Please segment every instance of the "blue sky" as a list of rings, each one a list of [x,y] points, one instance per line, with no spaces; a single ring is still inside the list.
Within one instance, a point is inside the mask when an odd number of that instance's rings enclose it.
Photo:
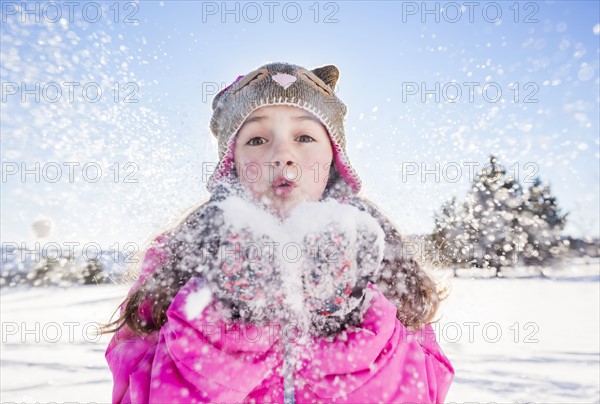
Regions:
[[[424,5],[434,13],[422,14],[424,2],[277,2],[271,23],[265,3],[229,2],[231,13],[222,15],[221,2],[145,1],[137,3],[79,3],[69,22],[68,6],[57,1],[65,21],[55,19],[55,10],[42,3],[28,16],[13,7],[21,2],[2,2],[1,49],[2,110],[0,116],[3,172],[2,191],[2,242],[35,242],[31,224],[42,217],[53,220],[51,236],[43,240],[97,242],[105,246],[128,242],[140,243],[175,218],[187,207],[205,196],[203,163],[216,161],[216,148],[208,129],[213,91],[239,76],[269,61],[286,61],[310,68],[333,63],[341,70],[337,93],[349,105],[346,126],[349,156],[363,180],[365,193],[393,217],[404,233],[427,233],[433,229],[433,213],[447,198],[464,196],[469,187],[469,167],[481,168],[491,153],[499,156],[501,162],[524,181],[531,181],[534,174],[551,184],[563,209],[570,212],[567,234],[594,236],[599,234],[599,2],[593,1],[510,2],[428,2]],[[85,83],[98,83],[104,94],[94,103],[80,93]],[[102,167],[102,176],[94,183],[80,170],[86,163],[88,168]],[[40,182],[31,175],[21,180],[21,167],[33,168],[40,163]],[[30,94],[22,99],[22,83],[35,93],[35,83],[40,83],[39,101]],[[63,167],[60,181],[47,181],[55,164]],[[52,103],[55,89],[47,83],[60,83],[63,97]],[[68,100],[66,83],[78,82],[72,101]],[[66,162],[74,167],[74,181],[69,181]],[[102,15],[95,21],[96,4],[102,6]],[[421,99],[425,88],[435,95]],[[124,182],[126,173],[139,182]],[[138,103],[124,102],[127,94]],[[461,90],[461,99],[451,99]]]

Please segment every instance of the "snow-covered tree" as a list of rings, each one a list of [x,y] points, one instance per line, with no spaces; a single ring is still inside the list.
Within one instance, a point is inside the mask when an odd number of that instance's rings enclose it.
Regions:
[[[80,282],[87,285],[90,284],[100,284],[106,282],[106,275],[103,269],[102,263],[97,259],[89,259],[86,263],[82,270]]]
[[[523,198],[522,209],[519,216],[519,224],[524,230],[527,237],[522,256],[523,262],[527,265],[548,265],[553,263],[559,254],[565,250],[566,246],[561,239],[561,233],[566,223],[567,214],[562,214],[558,206],[556,197],[552,194],[550,185],[544,184],[538,176],[528,188]]]
[[[432,235],[432,239],[438,250],[441,255],[437,261],[441,261],[460,262],[462,244],[459,239],[463,235],[462,222],[460,219],[460,208],[457,203],[456,197],[454,197],[442,205],[440,212],[434,215],[435,229]]]
[[[560,232],[564,226],[566,215],[561,215],[556,199],[551,193],[549,186],[543,185],[539,179],[525,192],[517,180],[508,175],[495,156],[490,156],[489,164],[477,175],[463,202],[459,203],[455,198],[443,204],[440,212],[435,215],[435,228],[432,238],[440,250],[444,259],[457,264],[467,263],[480,268],[494,267],[498,276],[502,267],[523,263],[527,265],[550,263],[550,259],[557,256],[560,251]]]
[[[471,254],[471,262],[478,267],[494,267],[498,272],[502,266],[510,266],[515,259],[514,255],[522,243],[522,229],[516,225],[516,209],[521,205],[520,200],[522,193],[520,185],[511,177],[506,177],[506,171],[497,161],[495,157],[491,155],[489,164],[477,176],[472,187],[465,200],[464,204],[463,227],[467,236],[463,238]]]

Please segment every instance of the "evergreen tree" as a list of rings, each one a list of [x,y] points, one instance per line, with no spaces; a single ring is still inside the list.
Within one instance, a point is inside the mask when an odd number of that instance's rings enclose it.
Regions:
[[[442,205],[441,212],[434,215],[435,229],[432,235],[432,240],[438,251],[441,256],[435,261],[449,261],[454,263],[461,262],[461,253],[462,245],[459,239],[463,231],[460,215],[460,207],[457,203],[455,196],[451,200],[446,202]]]
[[[565,227],[567,214],[561,214],[556,197],[552,194],[550,186],[542,183],[541,179],[538,176],[529,187],[523,201],[520,222],[527,236],[525,247],[523,253],[523,262],[527,265],[548,265],[553,263],[557,257],[566,247],[562,242],[560,233]]]
[[[502,266],[511,266],[515,260],[515,254],[523,240],[521,228],[517,225],[516,210],[519,206],[522,190],[519,184],[511,177],[506,177],[506,171],[498,162],[495,156],[490,156],[489,165],[479,173],[465,201],[467,214],[465,218],[467,222],[466,231],[470,243],[469,247],[473,254],[472,262],[475,266],[483,268],[494,267],[498,276]]]
[[[469,192],[461,204],[455,198],[443,204],[440,212],[434,215],[435,229],[431,237],[444,258],[454,263],[467,263],[480,268],[492,267],[496,269],[496,276],[500,276],[502,266],[514,266],[518,263],[529,265],[549,265],[558,256],[563,247],[560,234],[566,222],[566,215],[561,214],[556,198],[552,194],[549,186],[543,184],[539,178],[524,192],[519,182],[512,177],[506,175],[506,171],[498,162],[495,156],[490,156],[490,162],[476,177]]]
[[[82,273],[82,277],[80,280],[80,282],[87,285],[91,284],[95,284],[104,283],[106,278],[101,262],[97,259],[89,259],[83,269]]]

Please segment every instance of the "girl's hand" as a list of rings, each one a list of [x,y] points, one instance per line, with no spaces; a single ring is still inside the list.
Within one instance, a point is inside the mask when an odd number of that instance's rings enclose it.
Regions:
[[[311,318],[313,323],[324,322],[330,324],[321,328],[335,332],[350,316],[360,312],[369,280],[376,275],[383,257],[384,239],[383,231],[375,219],[366,213],[353,206],[341,204],[337,201],[309,202],[302,205],[283,223],[254,203],[239,197],[231,197],[215,203],[211,215],[211,222],[215,225],[206,229],[204,238],[213,240],[205,267],[206,278],[215,296],[232,309],[234,318],[253,321],[292,318],[301,310],[301,315]],[[302,253],[300,260],[286,260],[285,248],[291,244],[299,246]]]
[[[332,202],[310,204],[309,210],[312,218],[310,228],[303,238],[303,260],[300,267],[302,279],[305,307],[310,313],[318,331],[328,334],[337,331],[352,317],[359,317],[369,280],[377,276],[380,263],[383,259],[384,241],[384,233],[377,221],[368,214],[352,206]],[[309,212],[295,212],[299,219]]]
[[[220,224],[212,230],[213,245],[206,264],[207,280],[215,296],[232,310],[232,318],[255,321],[267,318],[275,318],[282,310],[283,295],[280,260],[278,258],[278,245],[268,231],[274,224],[274,219],[252,203],[238,198],[230,198],[218,204],[213,221]]]

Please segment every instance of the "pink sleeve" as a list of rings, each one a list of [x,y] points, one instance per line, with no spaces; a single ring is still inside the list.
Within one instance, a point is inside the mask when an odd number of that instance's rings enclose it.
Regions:
[[[203,281],[193,277],[176,295],[167,311],[168,322],[159,330],[157,338],[152,337],[152,348],[145,349],[144,342],[137,339],[135,343],[122,349],[133,349],[131,354],[123,352],[121,356],[132,355],[122,372],[124,377],[129,377],[129,386],[119,386],[119,391],[113,394],[113,402],[160,403],[224,403],[269,402],[283,402],[282,383],[278,370],[281,366],[281,356],[272,333],[260,326],[247,326],[238,322],[225,323],[214,301],[199,312],[194,306],[201,303],[197,298],[203,287]],[[133,364],[135,359],[140,363]]]
[[[304,367],[301,372],[304,379],[308,381],[302,396],[311,399],[340,402],[371,402],[375,401],[394,402],[440,403],[444,401],[454,376],[454,370],[436,342],[431,326],[427,325],[419,333],[411,333],[396,317],[396,308],[374,285],[369,286],[372,297],[361,326],[347,331],[333,341],[321,339],[313,342]]]
[[[168,256],[164,248],[164,243],[166,240],[166,234],[161,234],[156,238],[146,252],[141,268],[140,275],[130,290],[128,294],[129,295],[136,291],[146,280],[152,276],[155,271],[164,265],[168,258]],[[153,322],[151,313],[152,307],[152,300],[148,297],[140,306],[138,310],[141,319],[149,323]]]
[[[433,402],[443,402],[448,392],[455,373],[453,368],[449,360],[442,351],[436,340],[436,336],[431,324],[428,324],[420,330],[410,334],[414,335],[417,341],[421,346],[423,351],[425,363],[425,367],[427,374],[427,382],[430,396]]]
[[[165,263],[168,257],[164,247],[164,243],[167,237],[166,234],[161,234],[155,238],[151,245],[146,251],[141,268],[140,275],[132,287],[129,293],[131,293],[139,288],[140,285],[146,280],[160,267]]]
[[[129,327],[125,326],[114,334],[106,350],[105,357],[113,376],[113,386],[112,403],[145,402],[144,397],[138,396],[149,390],[150,373],[155,354],[159,331],[155,331],[145,336],[141,336],[132,332]],[[161,247],[166,235],[160,235],[155,240],[144,256],[140,275],[128,293],[129,296],[140,287],[143,282],[165,263],[167,255]],[[148,299],[139,308],[140,317],[150,323],[152,302]]]
[[[139,395],[149,391],[150,385],[150,376],[158,339],[159,330],[150,333],[146,336],[142,336],[135,334],[125,325],[112,338],[105,354],[106,359],[113,376],[113,382],[112,403],[131,403],[148,402]]]

